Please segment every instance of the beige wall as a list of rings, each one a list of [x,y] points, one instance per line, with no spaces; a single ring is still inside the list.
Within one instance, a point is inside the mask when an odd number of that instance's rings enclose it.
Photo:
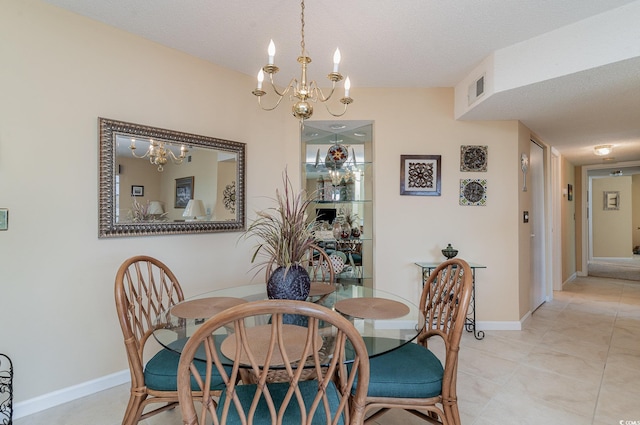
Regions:
[[[189,296],[211,289],[248,283],[252,244],[233,233],[98,239],[98,116],[247,143],[247,210],[249,219],[268,204],[286,164],[290,170],[300,170],[299,123],[292,118],[286,104],[272,113],[261,112],[250,94],[255,77],[239,74],[33,0],[4,0],[0,17],[0,49],[3,53],[0,88],[0,206],[10,210],[10,229],[0,233],[0,323],[11,325],[2,327],[2,351],[14,358],[16,403],[125,370],[127,365],[113,301],[113,280],[119,264],[130,255],[149,254],[169,263]],[[480,322],[517,322],[526,312],[522,296],[529,293],[518,253],[529,246],[521,222],[522,195],[519,163],[520,145],[529,137],[527,128],[515,122],[458,122],[453,119],[453,89],[380,89],[354,87],[348,119],[374,120],[374,261],[375,285],[415,300],[420,292],[420,273],[414,261],[442,261],[441,249],[449,242],[459,249],[460,257],[488,266],[477,272],[477,317]],[[442,197],[399,196],[400,154],[442,155]],[[459,206],[459,183],[461,178],[487,178],[489,203],[483,207]],[[489,145],[487,173],[461,173],[458,155],[462,144]],[[331,119],[319,104],[313,119]],[[297,185],[300,173],[289,172]]]
[[[592,178],[592,201],[593,257],[611,257],[620,258],[631,257],[633,248],[632,239],[632,196],[631,185],[632,181],[631,176],[623,176],[619,177]],[[604,210],[604,191],[619,191],[620,201],[618,210]]]

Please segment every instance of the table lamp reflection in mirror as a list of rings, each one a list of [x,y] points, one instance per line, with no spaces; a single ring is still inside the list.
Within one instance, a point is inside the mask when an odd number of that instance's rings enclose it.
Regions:
[[[197,221],[202,219],[202,217],[206,217],[206,212],[204,206],[203,201],[198,199],[193,199],[188,201],[188,203],[183,213],[183,217],[185,217],[186,221]]]

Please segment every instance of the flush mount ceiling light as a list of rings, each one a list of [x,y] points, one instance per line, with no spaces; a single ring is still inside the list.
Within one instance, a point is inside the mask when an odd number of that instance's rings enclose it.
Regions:
[[[301,78],[299,82],[295,76],[289,83],[284,90],[279,90],[274,82],[273,75],[280,70],[274,65],[275,47],[272,39],[268,48],[269,62],[259,71],[257,87],[252,92],[258,99],[259,106],[264,110],[268,111],[276,109],[283,98],[291,91],[290,99],[298,98],[292,109],[292,114],[302,122],[312,116],[313,112],[312,103],[319,101],[324,104],[330,114],[337,117],[344,115],[348,105],[354,101],[349,95],[350,81],[347,76],[344,85],[344,96],[339,100],[344,106],[343,112],[333,113],[326,102],[332,98],[336,87],[336,83],[342,80],[343,76],[337,71],[341,58],[339,49],[336,49],[333,59],[333,72],[329,73],[327,77],[332,83],[331,92],[326,97],[315,81],[307,82],[307,65],[311,62],[311,58],[307,55],[304,37],[304,12],[305,6],[302,0],[301,5],[301,55],[296,59],[301,65]],[[262,88],[265,73],[268,74],[272,89],[278,98],[273,107],[264,107],[260,100],[266,93]]]
[[[594,147],[594,153],[599,156],[603,156],[607,155],[611,153],[613,149],[613,145],[608,144],[606,145],[599,145]]]

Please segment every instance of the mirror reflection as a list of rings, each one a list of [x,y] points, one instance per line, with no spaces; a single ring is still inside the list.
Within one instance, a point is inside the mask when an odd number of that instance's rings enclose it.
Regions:
[[[100,237],[156,234],[228,231],[240,231],[244,229],[244,163],[245,145],[241,143],[104,119],[100,119],[101,135],[101,204]]]

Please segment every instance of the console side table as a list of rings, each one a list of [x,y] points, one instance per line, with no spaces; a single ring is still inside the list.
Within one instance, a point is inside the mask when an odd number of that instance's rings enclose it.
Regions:
[[[472,290],[472,294],[469,309],[465,323],[465,329],[469,332],[473,332],[476,339],[480,340],[484,338],[485,334],[484,331],[478,331],[476,328],[475,305],[475,280],[476,269],[484,269],[488,267],[476,263],[468,262],[469,265],[472,271],[472,279],[473,283]],[[438,267],[441,263],[433,262],[416,262],[415,264],[421,268],[422,272],[422,285],[424,286],[432,271]]]

